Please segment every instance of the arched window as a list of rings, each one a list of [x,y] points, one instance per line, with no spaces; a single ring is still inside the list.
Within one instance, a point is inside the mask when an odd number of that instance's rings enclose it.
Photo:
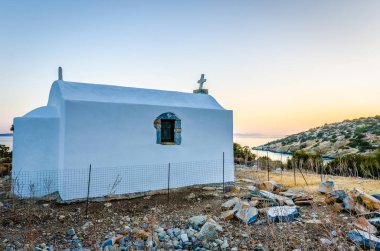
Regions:
[[[168,112],[162,114],[156,118],[154,122],[154,126],[156,130],[156,143],[158,144],[171,145],[180,145],[181,143],[181,121],[174,113]]]

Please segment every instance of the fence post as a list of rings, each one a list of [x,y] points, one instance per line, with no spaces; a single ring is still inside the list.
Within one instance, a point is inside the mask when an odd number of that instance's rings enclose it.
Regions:
[[[91,175],[92,167],[91,163],[89,169],[88,182],[87,197],[86,212],[86,218],[88,218],[88,214],[89,200],[90,187]]]
[[[170,172],[171,166],[169,162],[168,164],[168,177],[167,181],[168,179],[167,190],[167,201],[169,205],[170,199]]]
[[[296,167],[297,163],[294,163],[293,167],[294,177],[294,185],[296,185]]]
[[[223,151],[223,193],[225,193],[225,154]]]
[[[266,158],[267,164],[267,174],[268,178],[267,176],[269,182],[270,178],[269,171],[270,173],[269,168],[269,163],[268,150],[267,152],[267,160]]]

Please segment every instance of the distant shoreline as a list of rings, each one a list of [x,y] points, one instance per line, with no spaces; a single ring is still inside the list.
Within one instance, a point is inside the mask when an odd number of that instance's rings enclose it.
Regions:
[[[277,150],[271,149],[271,150],[263,148],[260,146],[258,147],[253,147],[250,149],[255,150],[262,151],[266,151],[279,154],[291,155],[295,152],[288,151],[288,152]],[[329,160],[333,160],[334,158],[329,156],[321,155],[322,159]]]

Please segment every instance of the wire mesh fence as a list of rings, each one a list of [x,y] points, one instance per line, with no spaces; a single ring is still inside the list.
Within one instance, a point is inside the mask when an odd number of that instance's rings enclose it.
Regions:
[[[234,181],[234,165],[233,160],[227,160],[223,158],[217,160],[210,160],[139,165],[103,166],[98,166],[94,164],[89,165],[80,169],[45,170],[35,171],[20,171],[12,173],[12,193],[20,198],[43,197],[55,195],[63,201],[72,201],[111,196],[116,198],[125,195],[129,195],[161,190],[169,192],[172,189],[196,185],[211,184],[221,184]]]

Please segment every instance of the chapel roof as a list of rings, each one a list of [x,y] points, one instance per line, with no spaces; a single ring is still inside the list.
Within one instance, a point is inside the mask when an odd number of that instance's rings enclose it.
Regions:
[[[58,96],[64,100],[115,103],[150,105],[174,107],[183,107],[194,108],[213,109],[224,110],[224,108],[211,96],[207,94],[197,94],[180,92],[138,88],[119,86],[100,84],[94,84],[71,82],[61,80],[57,80],[53,84],[50,92],[49,103],[55,100]]]

